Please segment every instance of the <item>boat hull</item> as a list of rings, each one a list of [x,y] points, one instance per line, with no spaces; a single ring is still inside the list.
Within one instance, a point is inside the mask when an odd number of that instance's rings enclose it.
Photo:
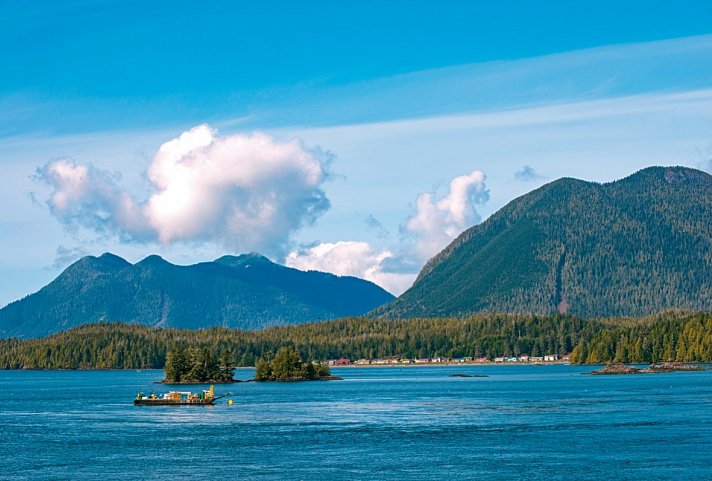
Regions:
[[[171,405],[169,406],[190,405],[211,405],[214,403],[214,399],[206,399],[188,400],[184,399],[180,400],[160,399],[134,399],[134,405],[162,406]]]

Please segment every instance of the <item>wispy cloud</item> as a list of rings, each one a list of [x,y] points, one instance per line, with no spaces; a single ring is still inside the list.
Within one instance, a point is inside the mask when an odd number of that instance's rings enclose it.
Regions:
[[[369,214],[365,220],[366,225],[369,230],[375,231],[378,238],[385,239],[389,237],[390,233],[382,224],[373,214]]]
[[[668,92],[697,90],[709,87],[712,76],[712,34],[630,44],[619,44],[515,60],[470,64],[420,71],[317,91],[300,91],[298,97],[282,99],[278,107],[256,108],[261,114],[254,119],[268,124],[278,120],[280,125],[318,126],[367,124],[408,119],[441,117],[471,112],[484,112],[631,96],[651,92]]]
[[[546,178],[536,172],[534,168],[528,165],[524,165],[523,167],[514,173],[515,179],[519,181],[526,182],[538,180]]]
[[[494,111],[474,112],[419,118],[308,129],[313,132],[348,133],[352,135],[363,135],[367,133],[377,138],[387,135],[402,133],[415,134],[421,132],[456,131],[476,129],[496,129],[542,125],[553,125],[635,115],[684,112],[709,112],[709,106],[712,102],[712,89],[697,90],[673,93],[650,93],[593,100],[558,103],[540,106],[527,106]]]
[[[425,118],[477,111],[487,111],[626,96],[654,91],[667,92],[707,88],[712,74],[712,34],[639,43],[611,45],[516,60],[467,64],[409,73],[332,87],[316,82],[275,90],[246,92],[202,105],[188,105],[171,97],[137,101],[88,98],[43,98],[31,92],[0,97],[0,133],[87,131],[139,125],[148,130],[152,126],[191,122],[196,117],[210,120],[212,124],[228,126],[237,111],[241,127],[263,129],[290,126],[311,127],[360,124],[414,118]]]
[[[52,270],[63,269],[75,261],[89,254],[87,250],[82,247],[67,247],[63,245],[57,246],[54,262],[47,268]]]

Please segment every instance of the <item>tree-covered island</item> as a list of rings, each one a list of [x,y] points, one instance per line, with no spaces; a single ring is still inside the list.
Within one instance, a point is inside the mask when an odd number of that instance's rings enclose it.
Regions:
[[[336,376],[331,376],[329,367],[326,364],[309,360],[303,361],[298,351],[292,348],[282,346],[274,357],[266,356],[262,356],[257,360],[255,376],[255,381],[300,381],[323,380],[335,380],[342,379]]]
[[[216,358],[208,348],[188,348],[176,347],[167,352],[164,369],[165,378],[162,383],[171,384],[234,383],[233,374],[233,363],[231,351],[223,351],[219,358]]]

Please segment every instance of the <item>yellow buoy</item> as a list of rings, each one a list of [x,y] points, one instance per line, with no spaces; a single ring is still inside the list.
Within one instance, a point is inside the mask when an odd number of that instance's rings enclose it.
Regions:
[[[228,400],[228,405],[233,405],[234,403],[232,399]]]

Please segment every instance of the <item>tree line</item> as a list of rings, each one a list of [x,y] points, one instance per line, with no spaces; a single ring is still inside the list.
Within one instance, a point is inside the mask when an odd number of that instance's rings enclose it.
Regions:
[[[330,376],[329,366],[321,362],[309,360],[303,361],[299,352],[295,348],[281,347],[275,356],[268,355],[262,356],[257,360],[256,365],[255,380],[260,381],[279,381],[302,380],[313,380],[326,378]]]
[[[671,361],[692,362],[712,362],[712,313],[703,314],[699,313],[670,319],[663,316],[655,316],[639,320],[634,320],[610,325],[589,338],[582,338],[572,352],[571,362],[593,364],[611,361],[629,363],[647,363]]]
[[[252,331],[217,328],[198,330],[181,330],[169,328],[151,328],[135,324],[109,323],[88,324],[41,339],[0,339],[0,369],[164,369],[167,353],[173,349],[206,349],[224,365],[255,366],[257,359],[276,353],[282,346],[295,349],[303,359],[323,360],[344,357],[352,359],[369,359],[397,356],[406,358],[445,357],[487,357],[527,355],[534,356],[573,353],[574,362],[604,362],[619,359],[628,362],[664,361],[670,359],[685,361],[712,361],[712,313],[683,313],[670,311],[646,318],[584,319],[568,316],[483,314],[459,318],[386,319],[346,318],[328,322],[284,326]]]
[[[184,348],[180,346],[176,346],[167,351],[164,368],[165,377],[163,382],[170,383],[206,383],[213,382],[217,383],[233,381],[233,375],[234,361],[229,350],[223,351],[218,359],[209,348]]]

